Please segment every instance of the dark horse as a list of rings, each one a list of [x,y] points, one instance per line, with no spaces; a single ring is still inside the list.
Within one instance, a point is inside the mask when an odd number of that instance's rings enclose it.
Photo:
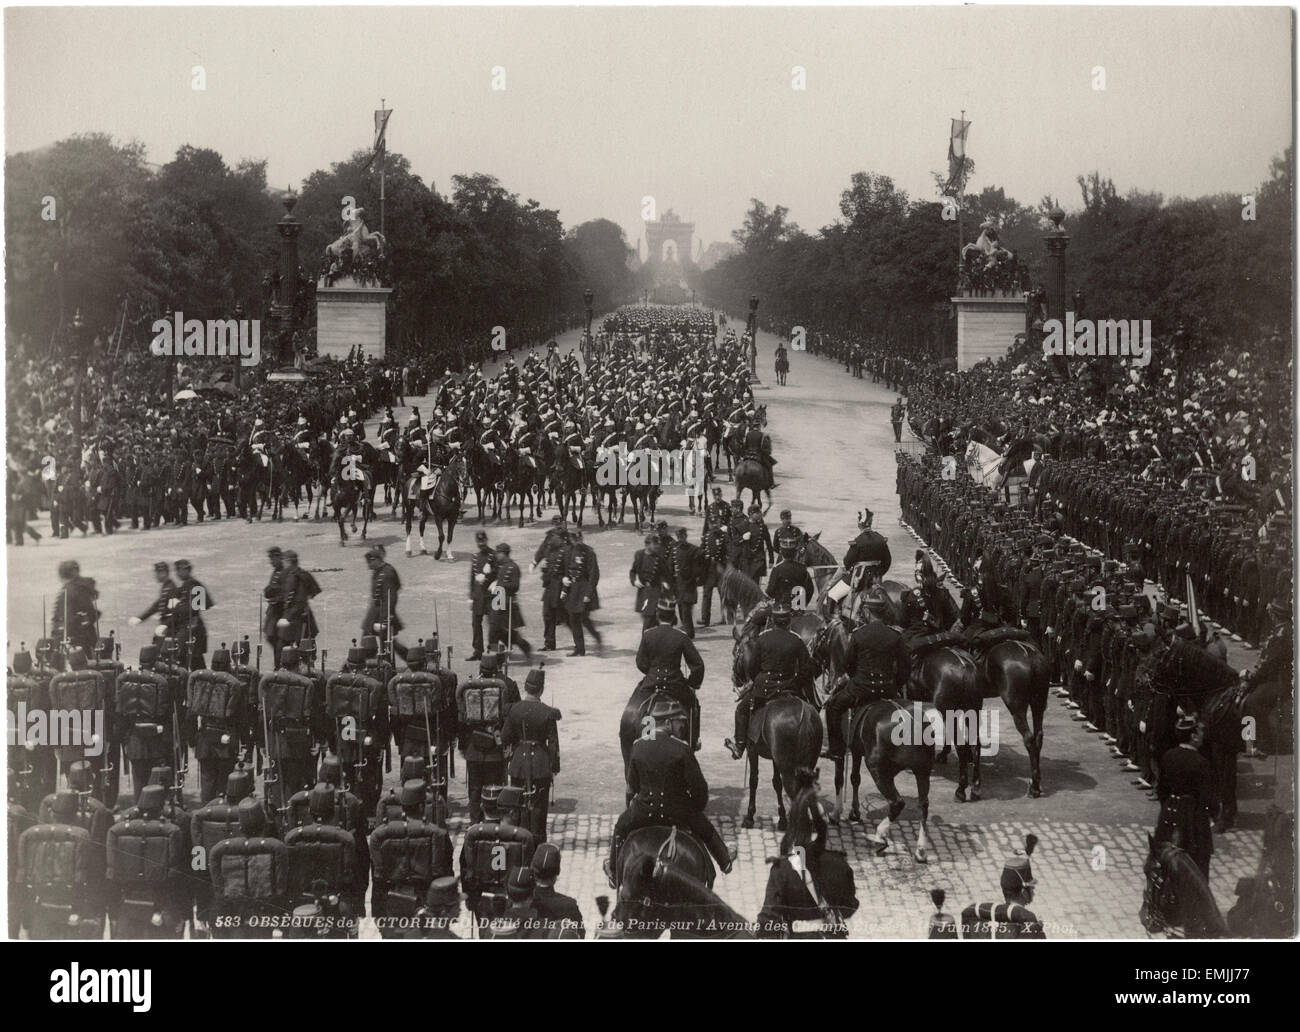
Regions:
[[[706,848],[688,832],[675,827],[653,826],[634,830],[622,847],[617,875],[618,899],[612,917],[623,938],[654,939],[669,931],[672,937],[697,938],[752,938],[746,921],[711,891],[717,873]]]
[[[502,477],[502,460],[477,441],[470,441],[467,450],[467,462],[476,497],[476,501],[480,523],[485,522],[487,509],[491,507],[491,513],[494,519],[500,519],[504,490],[501,485]]]
[[[760,502],[760,491],[766,498],[765,512],[772,507],[772,499],[769,470],[760,461],[750,458],[742,458],[736,466],[734,479],[736,490],[735,498],[741,498],[745,490],[751,491],[752,502],[756,504]]]
[[[634,688],[620,719],[619,736],[624,772],[626,778],[632,748],[636,740],[642,735],[646,720],[656,696],[661,695],[665,698],[674,698],[655,685]],[[629,788],[625,793],[627,805],[631,805],[633,794]],[[698,732],[697,728],[690,728],[692,740]],[[688,714],[692,719],[694,714]]]
[[[754,827],[760,759],[769,759],[773,765],[773,784],[778,806],[778,830],[784,831],[788,826],[783,791],[795,795],[797,772],[815,770],[822,748],[823,728],[817,708],[791,691],[781,691],[766,701],[750,719],[748,753],[749,779],[749,806],[742,827]],[[733,651],[733,684],[739,687],[749,684],[758,673],[756,639],[766,623],[770,603],[754,608],[744,626],[735,632],[736,641]],[[805,643],[816,634],[810,626],[803,628]],[[801,688],[809,693],[813,690],[811,683]],[[800,613],[800,617],[815,617],[815,613]],[[791,630],[800,634],[792,619]]]
[[[1033,642],[1016,637],[996,643],[976,656],[983,699],[1000,697],[1011,716],[1026,748],[1030,764],[1030,781],[1028,796],[1036,798],[1041,796],[1041,755],[1043,739],[1043,720],[1048,698],[1050,677],[1047,662]],[[979,749],[976,749],[974,792],[979,788]]]
[[[958,760],[958,784],[953,797],[960,802],[967,801],[967,790],[971,801],[980,799],[979,746],[979,722],[983,699],[978,669],[972,657],[954,643],[937,643],[914,654],[906,691],[908,701],[930,704],[937,713],[943,726],[943,743],[938,759],[945,760],[949,749],[955,746]],[[941,641],[955,639],[956,635],[934,635]],[[973,766],[973,778],[968,781],[968,769]]]
[[[340,545],[345,545],[349,537],[344,527],[345,517],[351,515],[353,531],[355,532],[358,508],[362,519],[361,539],[366,540],[370,510],[368,499],[373,493],[373,486],[368,473],[357,467],[353,467],[361,476],[357,479],[344,479],[341,475],[334,478],[331,491],[331,502],[340,536]]]
[[[438,544],[434,553],[435,559],[442,559],[444,538],[447,546],[446,560],[453,561],[452,545],[455,527],[460,515],[462,506],[461,483],[465,468],[465,462],[462,456],[457,452],[440,473],[428,503],[438,535]],[[423,517],[420,536],[423,537]]]
[[[1159,932],[1182,928],[1185,938],[1216,938],[1228,936],[1228,928],[1203,873],[1187,852],[1172,841],[1157,844],[1154,838],[1148,834],[1149,854],[1144,865],[1145,885],[1139,919],[1148,932]]]

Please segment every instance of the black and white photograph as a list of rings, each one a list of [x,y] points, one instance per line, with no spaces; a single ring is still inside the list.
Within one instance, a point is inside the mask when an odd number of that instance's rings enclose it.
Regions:
[[[1174,940],[1295,940],[1295,11],[1286,6],[585,6],[7,6],[4,12],[4,361],[8,939],[63,941],[32,993],[53,1003],[149,1006],[149,988],[89,941],[153,941],[143,957],[185,966],[167,940],[911,940],[939,965],[933,940],[1040,940],[1029,970],[1081,974],[1052,944],[1137,942],[1140,965],[1080,989],[1080,1006],[1237,1008],[1264,1001],[1233,948],[1193,964]]]

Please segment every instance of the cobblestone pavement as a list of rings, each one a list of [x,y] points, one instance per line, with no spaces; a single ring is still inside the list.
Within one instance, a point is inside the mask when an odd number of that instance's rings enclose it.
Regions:
[[[1033,864],[1040,886],[1035,908],[1062,936],[1138,936],[1145,835],[1155,824],[1157,807],[1098,739],[1071,720],[1063,701],[1054,696],[1046,716],[1042,799],[1028,799],[1028,758],[999,702],[989,704],[999,720],[1000,750],[984,762],[982,800],[955,803],[953,762],[937,769],[932,783],[930,829],[934,856],[921,866],[903,849],[916,841],[915,783],[904,773],[897,784],[908,806],[893,831],[894,852],[877,859],[862,827],[846,825],[833,835],[854,864],[862,907],[854,933],[871,937],[923,935],[931,887],[948,889],[948,910],[995,896],[1002,861],[1032,830],[1041,840]],[[359,629],[370,581],[356,537],[340,549],[333,523],[264,521],[255,528],[235,520],[186,527],[53,542],[8,551],[7,630],[11,649],[41,636],[41,606],[56,594],[56,562],[75,557],[101,588],[102,629],[116,629],[128,663],[148,641],[149,629],[126,625],[154,599],[151,562],[187,557],[217,603],[207,620],[212,646],[247,633],[256,641],[260,592],[268,571],[263,549],[273,543],[295,548],[324,588],[315,606],[332,670]],[[830,360],[793,351],[788,387],[774,387],[769,371],[775,338],[761,333],[758,400],[767,405],[777,467],[772,518],[784,506],[839,557],[856,531],[856,511],[867,505],[875,512],[875,527],[889,539],[897,578],[909,577],[915,540],[899,523],[893,438],[887,415],[895,396],[867,379],[855,380]],[[594,897],[608,892],[599,868],[624,791],[616,734],[618,716],[638,676],[633,661],[641,630],[626,572],[642,538],[628,525],[601,530],[589,509],[584,528],[600,559],[602,609],[594,615],[606,638],[602,654],[567,659],[568,631],[558,629],[559,652],[547,654],[547,700],[561,709],[562,767],[552,811],[552,837],[565,848],[561,886],[595,919]],[[747,802],[744,765],[732,761],[720,743],[732,726],[731,627],[701,628],[697,641],[708,670],[701,694],[703,739],[700,761],[713,795],[707,812],[741,851],[736,874],[719,879],[719,891],[743,916],[755,917],[767,878],[763,859],[778,850],[770,767],[763,765],[757,797],[758,828],[739,830]],[[466,582],[477,517],[456,527],[454,562],[403,554],[403,529],[384,512],[369,541],[384,543],[404,583],[398,610],[408,626],[402,640],[412,643],[438,626],[444,644],[454,645],[453,669],[465,677],[469,640]],[[1292,799],[1291,757],[1242,763],[1240,828],[1215,838],[1212,885],[1223,909],[1231,905],[1236,878],[1252,873],[1259,854],[1263,811],[1272,799]],[[523,570],[524,634],[540,646],[540,582],[526,566],[549,523],[550,510],[529,526],[487,523],[492,541],[508,540]],[[699,535],[681,494],[668,493],[657,515]],[[864,807],[879,820],[883,803],[864,771]],[[453,788],[454,825],[463,824],[464,783]],[[1256,656],[1232,643],[1233,665],[1248,668]],[[830,767],[822,764],[822,793],[832,793]],[[430,399],[406,399],[427,414]],[[560,339],[562,353],[577,340],[573,334]],[[394,409],[400,425],[409,409]],[[513,673],[522,679],[517,651]]]

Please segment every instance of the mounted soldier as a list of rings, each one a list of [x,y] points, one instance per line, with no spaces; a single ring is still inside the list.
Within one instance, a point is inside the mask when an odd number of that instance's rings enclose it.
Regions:
[[[749,727],[754,713],[779,692],[789,692],[808,701],[812,701],[815,673],[813,661],[803,640],[789,629],[792,613],[789,605],[779,602],[772,606],[770,625],[743,647],[736,663],[743,679],[751,686],[740,693],[735,710],[735,738],[723,740],[733,759],[741,759],[748,744]]]

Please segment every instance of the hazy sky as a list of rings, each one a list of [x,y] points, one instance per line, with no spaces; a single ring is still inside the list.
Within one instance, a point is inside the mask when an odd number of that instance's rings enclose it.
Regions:
[[[25,151],[86,130],[144,142],[151,161],[163,164],[184,143],[216,148],[231,164],[243,157],[266,158],[271,183],[288,185],[372,142],[372,113],[383,96],[391,109],[390,146],[410,157],[414,171],[447,193],[453,173],[491,172],[510,189],[558,210],[567,227],[600,215],[619,222],[635,244],[645,194],[694,223],[704,243],[729,239],[753,197],[788,206],[798,224],[812,231],[836,219],[839,193],[857,169],[887,173],[914,197],[933,197],[931,172],[945,167],[949,119],[966,110],[974,191],[994,183],[1027,204],[1050,192],[1072,208],[1080,203],[1075,176],[1097,167],[1123,191],[1137,186],[1173,196],[1251,190],[1292,138],[1291,12],[1284,8],[398,8],[11,8],[5,11],[5,149]],[[806,91],[791,89],[795,65],[806,69]],[[206,90],[191,89],[194,65],[204,66]],[[505,68],[506,90],[492,90],[493,67]],[[1094,90],[1094,67],[1104,67],[1105,90]]]

